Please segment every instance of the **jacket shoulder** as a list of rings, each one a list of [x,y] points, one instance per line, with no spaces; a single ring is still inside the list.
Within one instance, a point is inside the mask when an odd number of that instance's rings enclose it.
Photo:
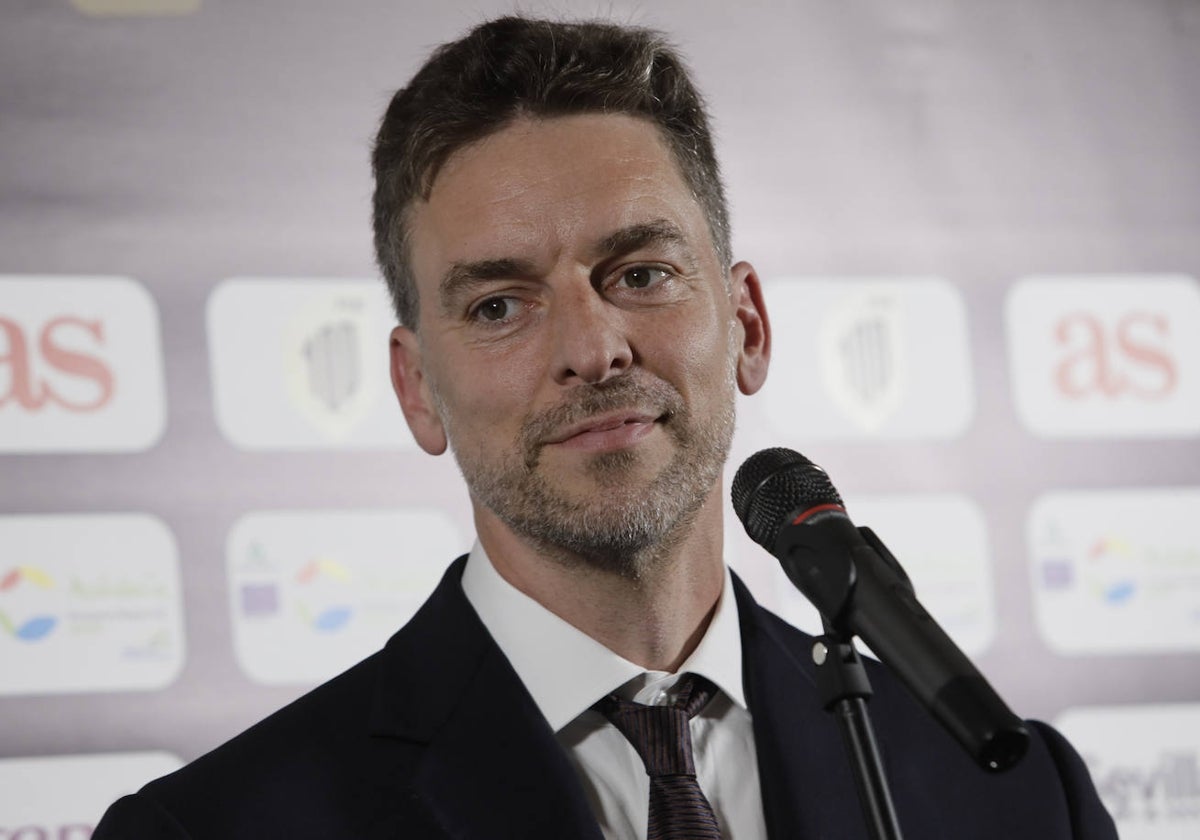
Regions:
[[[299,837],[366,836],[366,825],[358,825],[352,834],[345,823],[347,815],[357,815],[365,824],[373,820],[370,793],[382,777],[391,779],[397,802],[403,802],[400,780],[409,773],[419,753],[415,744],[391,743],[386,751],[386,768],[379,768],[384,753],[367,729],[380,668],[381,651],[279,710],[228,741],[171,774],[149,783],[135,796],[115,803],[111,819],[138,825],[163,825],[165,833],[112,834],[116,836],[179,837]]]
[[[873,693],[867,706],[902,827],[913,836],[969,836],[981,838],[1014,837],[1116,839],[1115,828],[1097,793],[1084,763],[1063,736],[1044,722],[1026,721],[1031,737],[1029,752],[1016,766],[1000,774],[984,772],[881,662],[863,657]],[[848,770],[848,760],[833,715],[822,712],[816,685],[816,668],[811,657],[814,638],[750,601],[747,605],[750,622],[743,624],[743,641],[754,653],[749,676],[761,706],[753,714],[763,714],[775,729],[772,740],[788,740],[795,750],[824,755],[830,769]],[[795,733],[801,719],[806,721],[802,734]],[[777,706],[786,701],[788,708],[781,712]]]
[[[441,837],[412,783],[429,736],[450,705],[446,698],[458,679],[470,674],[487,641],[466,629],[471,617],[459,584],[463,558],[449,567],[443,581],[414,617],[381,650],[284,707],[175,772],[147,784],[138,794],[115,802],[101,823],[110,837],[260,838],[265,837],[313,838],[395,836],[403,825],[405,837]]]

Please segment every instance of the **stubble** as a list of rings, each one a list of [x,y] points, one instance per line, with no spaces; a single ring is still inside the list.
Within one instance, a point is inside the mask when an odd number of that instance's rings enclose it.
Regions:
[[[523,424],[516,452],[498,453],[481,444],[473,449],[456,447],[453,423],[447,425],[455,457],[473,496],[516,533],[546,555],[572,566],[580,565],[638,580],[683,539],[720,476],[730,446],[734,425],[735,362],[731,359],[717,408],[706,416],[696,416],[675,387],[637,368],[600,383],[578,386],[560,405],[531,414]],[[624,409],[653,412],[672,445],[667,462],[652,478],[642,478],[644,456],[636,447],[586,456],[582,468],[590,491],[572,494],[550,478],[540,460],[546,441],[561,429],[602,413]],[[443,417],[449,420],[435,389],[435,401]]]

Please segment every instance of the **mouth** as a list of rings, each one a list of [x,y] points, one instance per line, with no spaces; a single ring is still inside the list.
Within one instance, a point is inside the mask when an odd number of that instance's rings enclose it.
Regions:
[[[633,444],[652,432],[657,424],[665,420],[665,415],[658,415],[637,410],[622,410],[593,416],[558,430],[544,442],[548,445],[555,445],[588,451],[602,451],[624,448]]]

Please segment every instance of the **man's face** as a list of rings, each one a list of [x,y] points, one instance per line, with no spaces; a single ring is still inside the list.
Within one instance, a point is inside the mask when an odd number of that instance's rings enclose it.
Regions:
[[[399,327],[393,337],[393,380],[414,435],[426,450],[439,453],[449,440],[470,490],[481,532],[497,523],[540,547],[630,573],[671,539],[716,491],[732,433],[734,389],[756,390],[766,372],[766,327],[757,280],[747,265],[726,270],[717,259],[703,212],[686,187],[664,142],[652,124],[626,115],[579,115],[539,120],[522,119],[451,156],[435,179],[429,200],[415,205],[410,216],[410,245],[420,313],[416,334]],[[755,333],[762,347],[745,351]]]

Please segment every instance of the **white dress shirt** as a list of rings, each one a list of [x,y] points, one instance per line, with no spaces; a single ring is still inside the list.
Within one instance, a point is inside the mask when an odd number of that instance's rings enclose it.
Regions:
[[[645,840],[647,834],[649,785],[643,762],[626,738],[601,714],[590,707],[611,692],[643,704],[666,704],[674,701],[674,685],[686,671],[706,677],[721,690],[691,722],[694,756],[699,784],[712,805],[725,840],[765,840],[766,834],[751,718],[743,693],[741,644],[737,608],[728,571],[720,601],[704,637],[676,674],[648,671],[613,652],[508,583],[498,573],[477,541],[468,559],[462,581],[466,597],[518,674],[575,766],[606,840]]]

